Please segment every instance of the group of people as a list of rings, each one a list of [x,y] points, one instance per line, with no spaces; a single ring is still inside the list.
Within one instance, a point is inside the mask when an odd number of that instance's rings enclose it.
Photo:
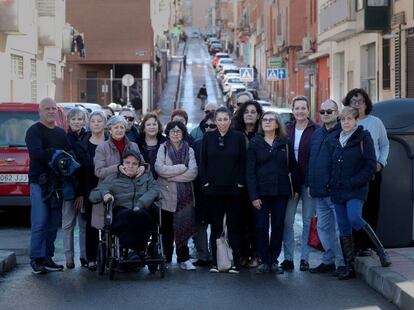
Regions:
[[[194,270],[199,266],[208,266],[211,273],[218,272],[216,241],[226,228],[233,257],[233,264],[227,272],[238,274],[242,267],[255,267],[257,273],[281,273],[294,269],[294,218],[301,199],[303,226],[299,270],[316,273],[335,272],[340,280],[354,277],[354,260],[357,249],[361,255],[370,255],[369,248],[374,247],[383,267],[392,263],[375,233],[378,214],[381,179],[381,170],[385,167],[389,146],[384,126],[378,118],[370,115],[372,103],[364,90],[355,88],[344,98],[342,112],[333,100],[323,102],[320,109],[321,127],[309,118],[310,109],[308,99],[303,96],[295,97],[291,103],[295,120],[285,126],[276,112],[263,111],[260,104],[253,100],[242,103],[233,115],[227,108],[210,103],[204,106],[205,116],[198,126],[189,133],[187,129],[188,115],[184,110],[174,110],[164,130],[157,114],[147,113],[136,128],[134,111],[124,107],[117,116],[99,111],[86,115],[83,110],[75,108],[68,113],[69,132],[55,126],[56,104],[52,98],[44,98],[39,105],[40,121],[27,130],[26,141],[30,156],[29,178],[32,208],[32,231],[30,251],[31,265],[34,273],[39,274],[65,268],[53,261],[54,243],[61,220],[67,269],[75,268],[73,227],[79,222],[80,264],[92,271],[97,269],[98,230],[93,223],[94,212],[101,201],[114,203],[114,220],[112,226],[123,246],[131,250],[130,256],[139,255],[145,250],[146,238],[142,236],[143,227],[150,227],[149,209],[155,205],[161,209],[162,239],[166,263],[171,263],[175,244],[177,262],[182,270]],[[66,151],[79,165],[72,175],[74,195],[58,195],[66,186],[59,186],[45,199],[45,188],[50,189],[50,162],[57,150]],[[318,232],[324,251],[321,264],[310,269],[308,240],[311,218],[318,215]],[[197,256],[193,261],[188,245],[191,237],[194,242]],[[279,262],[283,244],[284,260]],[[211,228],[210,238],[207,233],[209,224]],[[359,242],[356,249],[353,239]],[[61,185],[66,181],[58,178]],[[362,240],[361,231],[367,238]]]

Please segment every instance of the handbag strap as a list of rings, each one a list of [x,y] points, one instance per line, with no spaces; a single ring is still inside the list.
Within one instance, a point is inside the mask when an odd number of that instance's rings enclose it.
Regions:
[[[292,198],[294,195],[294,191],[292,181],[290,169],[289,162],[290,162],[289,159],[290,155],[289,157],[289,146],[290,145],[286,144],[287,163],[288,175],[291,190]]]
[[[226,218],[226,214],[224,214],[223,221],[223,230],[221,236],[222,237],[223,237],[227,239],[227,233]]]

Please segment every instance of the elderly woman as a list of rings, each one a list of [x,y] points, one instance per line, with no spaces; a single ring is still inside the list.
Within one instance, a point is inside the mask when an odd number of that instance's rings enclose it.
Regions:
[[[106,140],[105,130],[106,124],[106,115],[101,111],[95,111],[90,114],[88,126],[91,131],[86,134],[86,138],[76,143],[74,150],[78,161],[81,165],[79,173],[79,198],[80,202],[84,207],[85,213],[83,214],[86,220],[86,229],[85,238],[86,256],[88,263],[88,269],[92,271],[96,270],[97,251],[99,238],[98,237],[98,230],[91,226],[92,209],[92,205],[87,198],[93,188],[95,188],[98,184],[98,179],[95,175],[94,170],[94,159],[97,146]]]
[[[75,267],[74,258],[74,229],[76,225],[76,221],[78,221],[79,229],[80,262],[82,266],[86,267],[87,265],[85,242],[86,221],[81,215],[84,211],[83,204],[79,194],[80,186],[77,187],[77,198],[73,201],[64,201],[62,212],[62,225],[63,243],[66,259],[66,266],[69,270]],[[87,140],[87,134],[85,129],[86,123],[86,115],[83,109],[75,107],[69,111],[67,118],[69,126],[67,136],[72,150],[75,150],[76,143]],[[76,173],[79,180],[79,172]]]
[[[163,128],[161,123],[156,113],[148,113],[144,116],[140,126],[140,134],[137,141],[139,148],[142,152],[143,157],[145,161],[150,164],[153,175],[156,180],[158,177],[154,167],[157,155],[158,150],[161,144],[165,142],[166,140],[162,133]]]
[[[141,153],[136,143],[130,141],[126,136],[127,123],[124,117],[118,115],[111,117],[107,124],[110,136],[108,140],[97,146],[94,159],[95,169],[95,175],[101,180],[102,180],[109,175],[118,172],[125,173],[125,168],[121,163],[124,152],[132,150]]]
[[[178,121],[173,121],[167,124],[165,132],[168,140],[159,147],[155,165],[155,169],[159,176],[158,181],[160,186],[163,230],[162,238],[167,262],[171,262],[173,251],[173,244],[175,239],[177,259],[181,269],[186,270],[196,270],[191,262],[189,253],[188,240],[195,232],[194,201],[193,187],[192,182],[197,176],[197,166],[193,150],[185,140],[187,133],[185,125]]]
[[[122,164],[124,168],[119,172],[115,172],[104,179],[91,193],[89,197],[92,203],[107,202],[112,200],[114,203],[112,229],[113,233],[119,237],[120,243],[123,247],[133,250],[128,259],[138,259],[146,249],[146,245],[152,229],[152,222],[150,214],[148,210],[159,194],[159,188],[157,183],[153,178],[151,172],[142,165],[141,156],[139,153],[133,150],[128,150],[123,155],[123,160]]]
[[[352,229],[359,231],[364,232],[374,245],[383,267],[387,267],[392,264],[384,248],[375,232],[362,216],[362,209],[368,195],[368,184],[375,174],[377,161],[374,144],[372,139],[370,133],[357,123],[358,121],[359,113],[357,109],[350,107],[345,107],[340,114],[340,119],[342,131],[332,138],[334,147],[332,155],[331,186],[331,198],[335,206],[340,236],[340,241],[346,264],[346,268],[338,276],[339,280],[355,277],[354,264],[355,257],[352,234]]]

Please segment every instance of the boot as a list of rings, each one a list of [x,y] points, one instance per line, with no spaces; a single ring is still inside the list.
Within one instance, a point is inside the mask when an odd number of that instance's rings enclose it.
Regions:
[[[363,228],[363,229],[374,245],[376,252],[379,257],[381,264],[383,267],[387,267],[391,265],[391,263],[390,259],[377,235],[369,224],[366,224]]]
[[[340,280],[345,280],[353,278],[355,278],[355,272],[354,267],[355,257],[353,240],[352,236],[348,236],[344,237],[340,237],[340,241],[344,259],[346,263],[346,265],[343,271],[339,273],[338,278]]]

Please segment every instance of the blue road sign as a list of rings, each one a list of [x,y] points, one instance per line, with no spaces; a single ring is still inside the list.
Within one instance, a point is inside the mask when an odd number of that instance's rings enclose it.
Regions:
[[[267,81],[274,81],[287,79],[287,69],[285,68],[268,68],[267,71]]]
[[[253,68],[247,67],[243,68],[241,68],[239,69],[240,77],[240,81],[243,82],[253,82],[254,80],[253,72]]]
[[[287,69],[285,68],[279,68],[278,74],[278,78],[279,80],[283,80],[287,78]]]

